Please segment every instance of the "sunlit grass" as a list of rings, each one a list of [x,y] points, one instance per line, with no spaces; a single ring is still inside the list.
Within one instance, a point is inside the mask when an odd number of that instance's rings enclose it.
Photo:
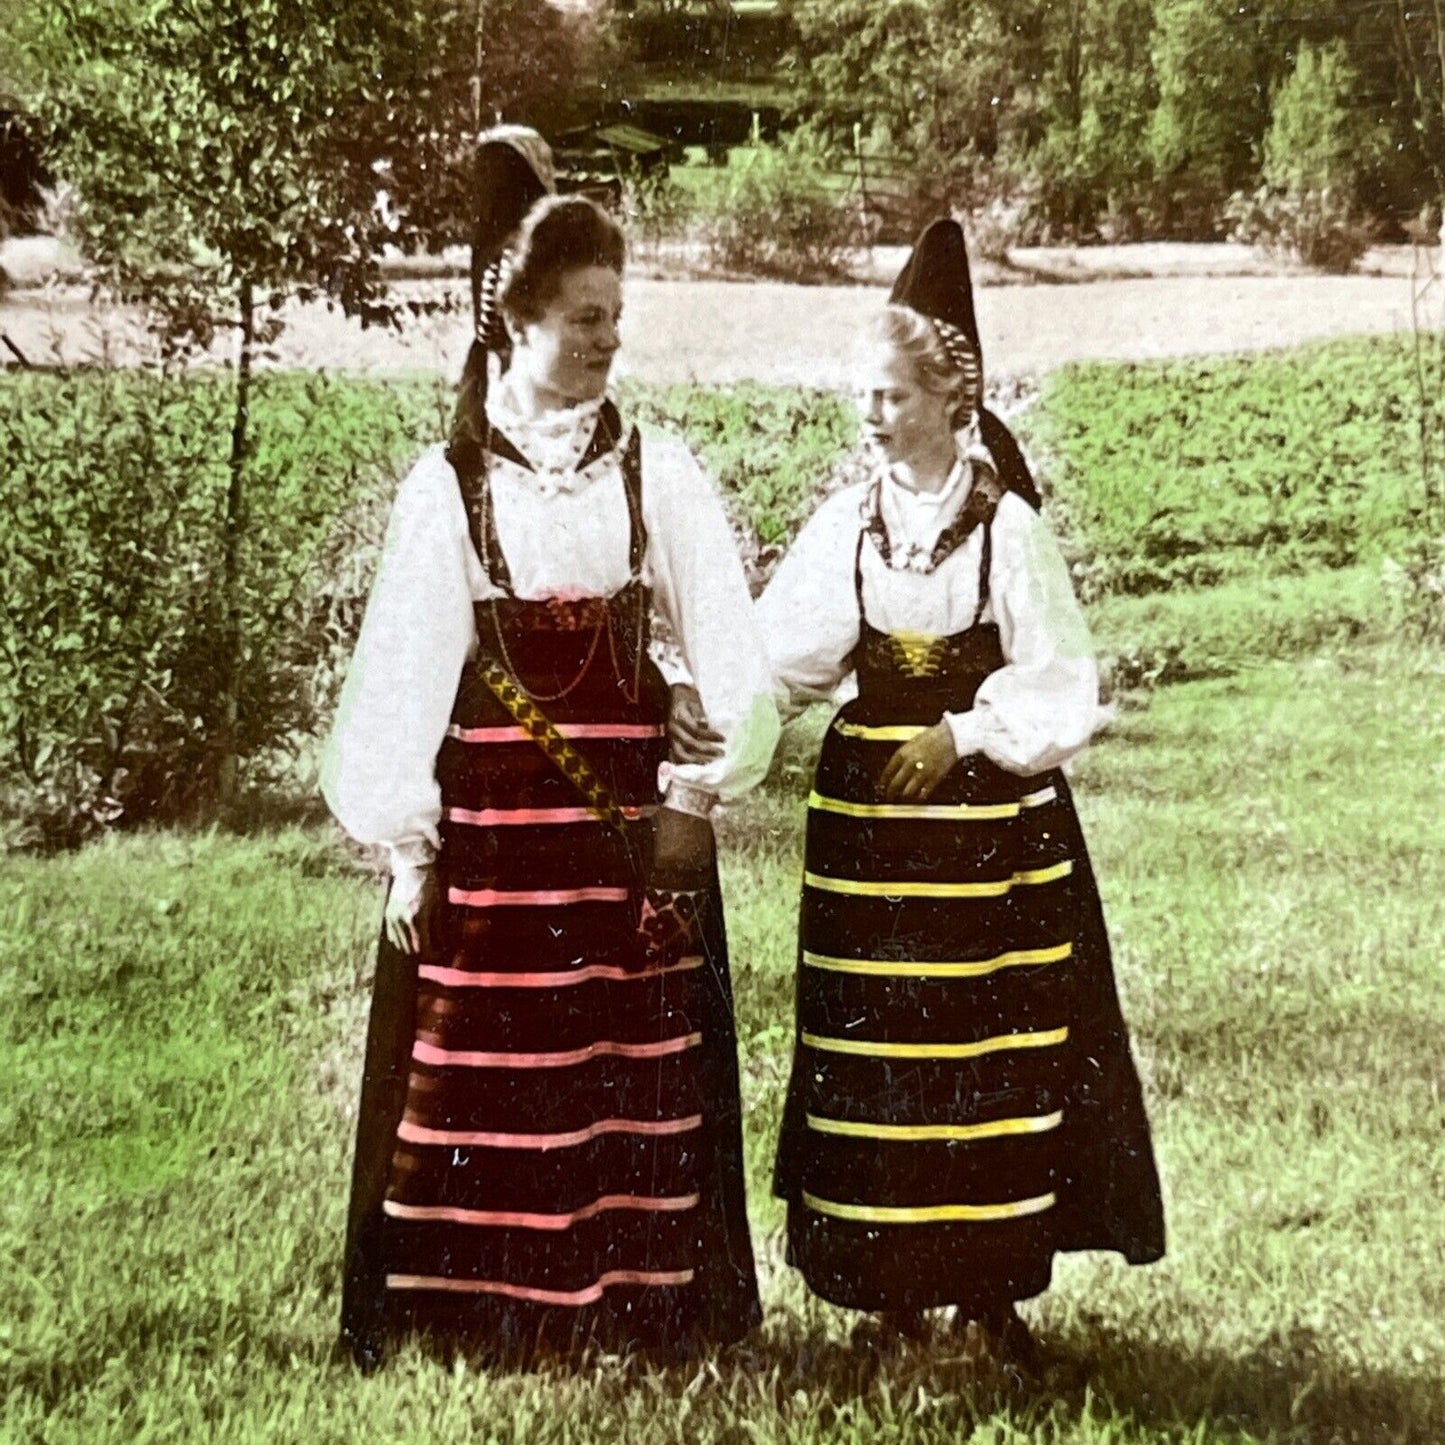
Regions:
[[[6,859],[0,877],[0,1126],[6,1186],[0,1217],[6,1303],[0,1322],[4,1441],[721,1441],[1423,1441],[1442,1438],[1445,1278],[1438,1209],[1445,1186],[1439,1040],[1445,1031],[1445,823],[1438,810],[1445,753],[1445,660],[1360,652],[1164,688],[1122,718],[1079,768],[1077,786],[1115,938],[1119,978],[1147,1085],[1169,1201],[1170,1253],[1162,1264],[1135,1271],[1106,1256],[1068,1259],[1031,1315],[1066,1362],[1037,1389],[972,1370],[949,1335],[883,1362],[848,1345],[849,1316],[811,1301],[781,1262],[780,1213],[765,1191],[787,1057],[803,783],[819,717],[794,730],[767,789],[727,819],[722,836],[744,1067],[751,1197],[769,1315],[746,1346],[690,1369],[595,1359],[579,1370],[492,1374],[408,1352],[371,1380],[332,1359],[340,1250],[377,885],[327,831],[291,829],[251,837],[138,835],[56,859]]]

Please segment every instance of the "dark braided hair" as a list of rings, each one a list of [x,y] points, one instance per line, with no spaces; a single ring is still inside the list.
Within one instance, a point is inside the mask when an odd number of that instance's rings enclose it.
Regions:
[[[504,250],[505,236],[477,287],[478,308],[477,337],[472,341],[462,373],[447,455],[457,472],[478,470],[488,443],[486,412],[490,352],[496,351],[505,371],[512,348],[502,317],[519,326],[540,319],[559,291],[561,278],[570,271],[600,265],[621,274],[625,263],[625,237],[615,220],[596,203],[582,196],[546,196],[533,206],[516,232],[509,252]]]

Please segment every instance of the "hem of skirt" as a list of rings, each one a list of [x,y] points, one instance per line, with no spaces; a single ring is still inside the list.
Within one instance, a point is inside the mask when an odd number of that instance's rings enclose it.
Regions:
[[[880,1292],[863,1289],[853,1290],[815,1281],[795,1260],[789,1259],[788,1264],[800,1273],[809,1290],[821,1299],[838,1307],[867,1313],[938,1309],[957,1307],[972,1311],[985,1306],[1033,1299],[1047,1292],[1053,1282],[1045,1283],[1036,1289],[1026,1288],[1018,1294],[1007,1288],[996,1291],[960,1290],[901,1291],[884,1295]]]
[[[1164,1243],[1122,1243],[1114,1238],[1092,1238],[1086,1237],[1078,1240],[1070,1239],[1059,1242],[1056,1246],[1057,1253],[1108,1253],[1120,1255],[1129,1266],[1146,1266],[1162,1260],[1167,1252]]]
[[[522,1338],[503,1329],[477,1329],[464,1322],[422,1324],[386,1310],[384,1317],[365,1330],[344,1326],[338,1332],[337,1346],[365,1374],[380,1368],[400,1344],[415,1339],[448,1349],[506,1356],[521,1346]],[[655,1355],[683,1361],[739,1343],[763,1322],[761,1299],[754,1293],[744,1308],[723,1320],[682,1330],[676,1336],[646,1341],[622,1340],[600,1320],[598,1329],[582,1334],[574,1345],[552,1346],[549,1352],[561,1357],[578,1356],[594,1348],[606,1353]]]

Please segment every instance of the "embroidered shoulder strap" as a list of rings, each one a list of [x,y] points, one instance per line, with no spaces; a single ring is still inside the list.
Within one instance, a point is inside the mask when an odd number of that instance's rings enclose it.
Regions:
[[[980,623],[990,596],[991,561],[992,547],[992,518],[982,524],[984,525],[979,577],[977,605],[971,626],[977,627]]]
[[[512,596],[512,582],[509,569],[497,535],[491,493],[491,459],[494,451],[511,459],[518,455],[502,435],[488,428],[485,446],[448,447],[447,458],[456,473],[466,516],[471,543],[493,587],[508,596]]]
[[[629,558],[630,580],[635,583],[641,578],[648,539],[642,508],[642,488],[641,439],[639,429],[634,425],[623,449],[620,468],[626,494],[629,516]]]
[[[586,805],[598,818],[627,838],[631,819],[587,762],[505,669],[494,660],[478,670],[482,680],[517,723],[574,785],[581,794]]]

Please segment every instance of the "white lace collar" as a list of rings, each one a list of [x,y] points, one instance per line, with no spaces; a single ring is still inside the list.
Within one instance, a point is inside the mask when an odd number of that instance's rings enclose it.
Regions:
[[[530,485],[546,497],[562,492],[577,492],[596,478],[593,465],[581,471],[578,467],[593,437],[605,397],[598,397],[568,408],[553,410],[536,417],[520,413],[505,377],[489,394],[487,405],[488,418],[494,428],[503,433],[532,466],[532,472],[524,473]]]
[[[920,491],[908,485],[899,468],[878,456],[875,469],[876,506],[895,550],[895,570],[925,572],[932,571],[931,553],[944,531],[956,519],[971,494],[978,465],[996,468],[991,454],[981,440],[976,417],[954,434],[957,458],[942,487],[934,492]]]

